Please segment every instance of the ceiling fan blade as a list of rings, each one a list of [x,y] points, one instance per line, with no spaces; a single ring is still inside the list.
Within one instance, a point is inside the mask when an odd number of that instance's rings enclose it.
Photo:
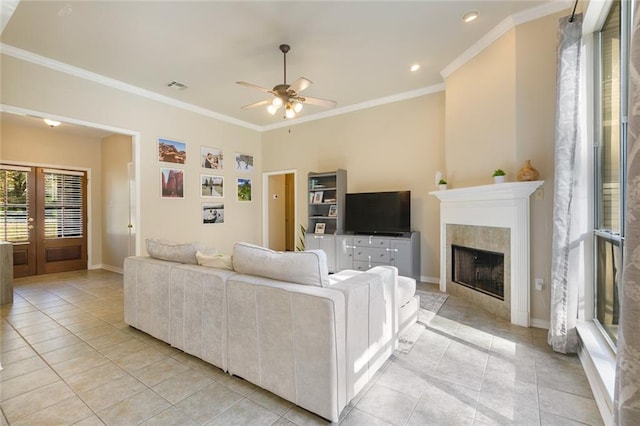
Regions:
[[[313,82],[303,77],[301,77],[296,80],[290,85],[289,90],[293,90],[295,93],[299,93],[309,87],[313,84]]]
[[[256,108],[262,106],[271,104],[272,101],[270,99],[267,99],[260,101],[241,107],[241,109],[251,109]]]
[[[337,102],[333,100],[319,99],[321,98],[307,97],[306,96],[300,98],[303,103],[306,104],[315,105],[328,108],[332,108],[336,107],[337,103]]]
[[[257,89],[268,93],[271,93],[271,89],[269,89],[250,83],[248,83],[243,81],[239,81],[235,83],[246,87],[251,88]]]

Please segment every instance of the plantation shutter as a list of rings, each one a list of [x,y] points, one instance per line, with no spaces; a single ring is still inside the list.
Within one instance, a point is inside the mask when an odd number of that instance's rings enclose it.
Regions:
[[[84,190],[84,172],[78,172],[44,169],[45,198],[44,202],[45,222],[45,238],[49,239],[60,238],[83,237],[83,220],[84,214],[83,210]]]

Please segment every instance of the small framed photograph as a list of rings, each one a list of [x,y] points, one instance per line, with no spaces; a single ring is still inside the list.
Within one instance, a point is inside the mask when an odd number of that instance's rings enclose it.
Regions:
[[[314,233],[319,234],[324,234],[325,232],[325,228],[326,224],[324,223],[318,222],[320,223],[316,223],[315,226]]]
[[[217,148],[201,146],[201,155],[200,159],[202,168],[210,169],[215,170],[223,170],[223,151]]]
[[[161,168],[161,198],[177,198],[181,199],[184,198],[184,171],[179,169],[165,168]]]
[[[328,217],[336,217],[337,215],[337,205],[334,204],[329,206]]]
[[[221,176],[202,174],[200,175],[201,197],[223,197],[224,195],[223,188],[224,190],[224,178]]]
[[[253,155],[239,153],[235,153],[235,158],[236,164],[234,169],[238,172],[249,173],[253,173]]]
[[[158,158],[160,162],[163,162],[179,164],[185,164],[187,156],[186,149],[186,143],[174,140],[163,138],[158,138]]]
[[[202,224],[215,224],[224,223],[224,203],[202,203]]]
[[[317,204],[322,203],[323,199],[323,191],[316,191],[314,194],[312,203],[315,204]]]
[[[237,178],[237,200],[241,202],[246,202],[252,200],[252,179],[246,178]]]

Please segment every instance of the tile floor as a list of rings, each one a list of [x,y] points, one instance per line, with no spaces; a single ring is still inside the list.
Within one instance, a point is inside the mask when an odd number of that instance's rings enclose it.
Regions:
[[[0,394],[1,424],[21,425],[60,424],[132,424],[287,425],[327,424],[327,422],[271,394],[129,327],[123,321],[122,275],[98,270],[56,274],[15,280],[14,304],[2,306]],[[545,344],[545,330],[517,327],[477,309],[451,295],[409,354],[393,355],[375,379],[343,412],[341,425],[492,425],[497,424],[558,425],[603,424],[578,357],[555,354]],[[436,290],[432,284],[419,284],[425,290]]]

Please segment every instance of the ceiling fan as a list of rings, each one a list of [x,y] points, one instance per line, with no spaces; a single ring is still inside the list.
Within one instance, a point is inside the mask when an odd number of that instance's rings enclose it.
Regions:
[[[336,107],[336,101],[304,96],[299,94],[313,84],[310,80],[304,77],[300,77],[290,85],[286,83],[286,54],[290,51],[290,46],[286,44],[282,44],[278,47],[284,56],[284,82],[269,89],[253,84],[238,80],[237,84],[247,87],[257,89],[275,96],[271,99],[267,99],[250,104],[242,107],[242,109],[251,109],[262,106],[267,105],[267,111],[273,115],[283,106],[285,109],[285,118],[294,118],[302,109],[304,103],[330,108]]]

